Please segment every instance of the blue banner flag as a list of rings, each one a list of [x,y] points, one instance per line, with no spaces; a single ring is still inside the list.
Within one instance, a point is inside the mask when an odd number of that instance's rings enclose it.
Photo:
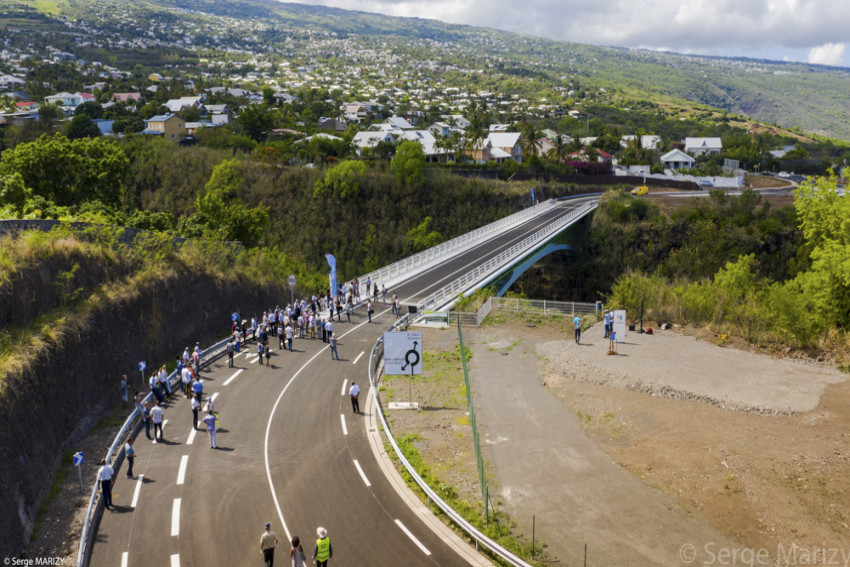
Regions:
[[[329,279],[331,292],[333,298],[336,298],[338,294],[337,279],[337,270],[336,261],[335,257],[331,254],[325,254],[327,262],[328,262],[330,269]]]
[[[532,186],[531,191],[531,201],[533,207],[535,204],[534,188]]]

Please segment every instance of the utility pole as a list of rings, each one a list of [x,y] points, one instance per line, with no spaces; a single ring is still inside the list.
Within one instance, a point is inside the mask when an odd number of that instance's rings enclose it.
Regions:
[[[586,132],[589,133],[589,119],[591,115],[589,114],[590,113],[586,114]]]

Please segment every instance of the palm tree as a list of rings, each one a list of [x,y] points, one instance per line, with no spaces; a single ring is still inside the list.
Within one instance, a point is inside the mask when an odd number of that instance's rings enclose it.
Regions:
[[[541,136],[539,131],[532,123],[526,123],[521,126],[521,143],[522,155],[530,157],[539,155],[539,149],[537,145],[537,139]]]
[[[568,152],[568,142],[569,138],[560,134],[558,134],[553,141],[553,147],[549,152],[549,158],[553,160],[555,163],[560,165],[565,163]]]

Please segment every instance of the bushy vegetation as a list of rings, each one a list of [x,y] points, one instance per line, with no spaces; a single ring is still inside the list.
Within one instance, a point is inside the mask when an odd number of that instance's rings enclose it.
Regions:
[[[835,179],[822,179],[805,181],[796,191],[796,219],[801,235],[794,238],[798,252],[789,258],[765,250],[749,251],[728,241],[729,235],[715,226],[709,230],[699,227],[697,238],[710,240],[699,246],[694,242],[689,246],[688,261],[696,269],[684,269],[678,260],[663,263],[653,272],[637,269],[617,279],[610,294],[613,303],[635,313],[645,308],[649,318],[708,326],[719,332],[737,334],[756,344],[790,345],[805,348],[834,348],[839,357],[846,356],[847,334],[850,323],[850,198],[837,194]],[[756,214],[752,207],[742,203],[755,198],[743,196],[736,206],[739,214],[731,216],[745,229],[735,239],[778,224],[768,216]],[[716,250],[715,257],[734,257],[712,273],[707,273],[711,263],[700,261],[701,249],[703,254]],[[766,231],[762,237],[767,244],[771,233]]]

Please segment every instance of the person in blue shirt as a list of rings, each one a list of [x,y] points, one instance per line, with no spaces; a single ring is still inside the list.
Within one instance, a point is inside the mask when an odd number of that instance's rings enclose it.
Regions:
[[[608,338],[611,333],[612,329],[612,316],[610,310],[607,310],[604,315],[604,338]]]
[[[202,401],[203,393],[203,386],[200,380],[200,376],[196,376],[193,384],[192,385],[192,389],[195,395],[199,401]]]
[[[581,332],[581,328],[582,320],[580,316],[576,315],[573,320],[575,340],[576,344],[580,343]]]

